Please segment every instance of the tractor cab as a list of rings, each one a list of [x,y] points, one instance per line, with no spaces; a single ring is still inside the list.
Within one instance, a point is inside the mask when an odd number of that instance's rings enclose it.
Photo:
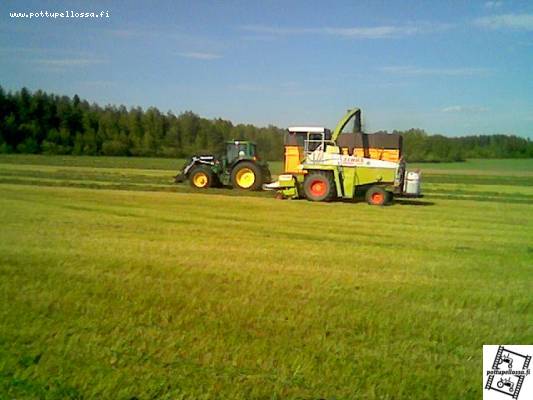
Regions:
[[[250,160],[257,160],[256,147],[255,143],[247,141],[242,141],[236,140],[226,142],[225,149],[226,150],[225,155],[226,160],[229,165],[239,160],[247,159]]]

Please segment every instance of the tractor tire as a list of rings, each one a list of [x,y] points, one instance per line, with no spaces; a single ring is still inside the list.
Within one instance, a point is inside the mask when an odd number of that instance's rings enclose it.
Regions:
[[[311,201],[323,201],[328,202],[334,199],[337,194],[333,174],[326,172],[313,172],[305,176],[305,178],[303,187],[306,198]]]
[[[239,162],[232,170],[231,173],[231,183],[234,188],[238,189],[255,191],[256,190],[260,190],[262,186],[264,178],[262,170],[257,164],[249,161]]]
[[[382,206],[388,204],[392,201],[392,195],[387,191],[381,187],[377,186],[371,186],[366,192],[365,198],[368,204],[373,205]]]
[[[201,166],[196,166],[192,168],[189,174],[189,180],[190,184],[193,188],[202,189],[206,189],[213,186],[215,179],[213,172],[210,167],[199,165]]]

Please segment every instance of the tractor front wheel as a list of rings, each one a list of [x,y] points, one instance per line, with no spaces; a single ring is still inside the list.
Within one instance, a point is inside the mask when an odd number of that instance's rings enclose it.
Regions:
[[[196,166],[190,171],[189,176],[189,181],[192,187],[200,189],[204,189],[208,188],[212,186],[214,182],[214,176],[213,172],[210,167],[202,166]]]
[[[333,200],[336,195],[336,188],[334,180],[332,174],[327,172],[314,172],[309,174],[305,177],[304,184],[304,193],[307,199],[313,201],[329,201]]]
[[[241,162],[234,167],[231,173],[231,182],[233,187],[238,189],[251,190],[258,190],[261,188],[263,181],[263,175],[260,167],[255,163],[245,161],[247,162]]]
[[[371,186],[366,192],[366,200],[368,204],[382,206],[388,204],[392,201],[392,194],[381,187],[377,186]]]

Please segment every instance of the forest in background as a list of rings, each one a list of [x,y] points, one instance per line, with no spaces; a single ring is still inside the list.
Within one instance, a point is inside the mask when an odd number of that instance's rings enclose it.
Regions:
[[[139,107],[131,107],[108,105],[104,107],[81,99],[76,95],[72,97],[49,94],[39,90],[32,93],[26,88],[13,92],[4,90],[0,85],[0,153],[51,154],[129,156],[150,156],[183,158],[196,153],[216,153],[222,150],[224,140],[243,139],[256,141],[262,158],[269,160],[281,160],[283,156],[283,135],[286,130],[273,126],[259,127],[249,124],[234,124],[228,120],[203,118],[190,111],[176,115],[171,112],[163,113],[153,106],[145,110]],[[448,137],[441,135],[431,135],[419,128],[403,131],[392,131],[404,136],[404,153],[407,161],[428,162],[462,161],[468,158],[533,158],[533,142],[529,139],[511,135],[478,135],[459,137]]]

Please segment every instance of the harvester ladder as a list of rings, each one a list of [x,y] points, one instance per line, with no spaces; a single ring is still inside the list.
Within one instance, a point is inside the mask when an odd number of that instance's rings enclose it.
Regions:
[[[501,360],[501,357],[504,350],[503,346],[499,346],[497,352],[492,368],[493,370],[497,370],[499,369],[498,366]]]

